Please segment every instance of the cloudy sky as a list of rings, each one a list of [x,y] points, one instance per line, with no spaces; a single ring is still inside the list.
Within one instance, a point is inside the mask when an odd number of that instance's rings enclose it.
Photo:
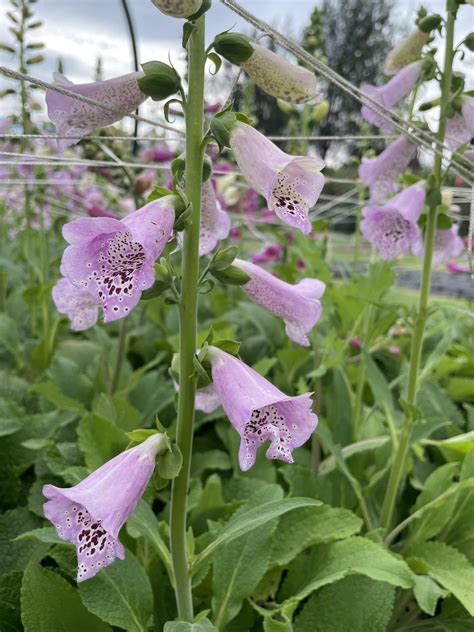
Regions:
[[[38,17],[44,20],[44,26],[36,31],[37,40],[46,43],[46,62],[30,68],[33,75],[49,81],[60,57],[63,62],[65,73],[73,82],[85,82],[93,80],[97,58],[102,57],[104,77],[108,78],[128,72],[133,69],[126,22],[120,0],[40,0],[34,6]],[[179,64],[182,21],[165,16],[158,12],[149,0],[129,0],[138,37],[140,61],[159,59],[166,61],[169,52],[174,63]],[[318,3],[313,0],[242,0],[242,5],[258,16],[278,27],[287,34],[298,36],[307,22],[313,7]],[[209,14],[207,28],[209,41],[216,33],[232,28],[248,31],[248,27],[232,12],[216,0]],[[393,21],[404,29],[408,28],[420,3],[411,0],[395,0]],[[473,8],[466,6],[460,9],[457,36],[458,40],[472,28]],[[10,7],[9,0],[0,0],[0,41],[9,42],[8,21],[3,16]],[[434,11],[443,11],[444,0],[425,0],[424,5]],[[0,50],[0,65],[14,67],[15,59]],[[6,99],[0,102],[0,114],[6,114],[13,106],[13,101]],[[470,64],[465,62],[462,70],[472,70],[472,58]],[[0,74],[0,84],[3,89],[8,83]]]

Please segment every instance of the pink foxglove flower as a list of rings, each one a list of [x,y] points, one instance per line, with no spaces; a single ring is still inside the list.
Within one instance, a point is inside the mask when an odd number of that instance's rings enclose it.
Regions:
[[[139,445],[121,453],[100,467],[78,484],[70,488],[61,488],[51,485],[44,485],[43,494],[48,500],[43,507],[44,515],[55,527],[59,537],[74,544],[77,550],[78,566],[77,582],[87,580],[112,563],[115,558],[124,559],[126,551],[118,539],[119,531],[136,507],[154,471],[156,454],[166,452],[168,443],[163,434],[155,434]]]
[[[220,405],[220,400],[217,392],[214,386],[211,382],[210,384],[204,387],[197,390],[196,393],[195,405],[196,409],[208,414],[216,410]]]
[[[239,456],[240,467],[244,471],[249,470],[255,462],[257,448],[266,440],[272,441],[266,452],[267,458],[281,460],[289,463],[293,462],[292,450],[304,444],[316,428],[318,419],[311,409],[311,393],[289,397],[274,386],[257,372],[235,357],[215,347],[210,346],[207,357],[211,362],[213,383],[225,412],[230,421],[241,437]]]
[[[421,233],[417,223],[423,208],[425,197],[425,189],[423,185],[416,183],[401,192],[392,198],[383,206],[370,205],[363,208],[362,213],[361,232],[366,239],[377,247],[383,259],[391,259],[409,251],[418,241],[421,237]]]
[[[423,62],[417,61],[406,66],[401,70],[389,81],[384,85],[379,87],[364,83],[361,87],[362,92],[371,97],[387,108],[392,108],[408,96],[415,86],[422,72]],[[393,130],[393,124],[378,114],[369,105],[364,105],[361,111],[362,117],[368,122],[382,129],[384,132],[389,133]]]
[[[288,155],[282,151],[251,126],[237,120],[230,133],[230,145],[243,176],[251,187],[266,198],[269,209],[275,212],[282,221],[291,226],[298,228],[305,234],[310,234],[311,224],[307,212],[317,201],[324,185],[324,177],[320,172],[325,163],[320,158]]]
[[[470,271],[468,267],[460,264],[455,261],[451,261],[446,264],[446,268],[450,271],[456,274],[468,274]]]
[[[451,118],[447,119],[446,126],[445,141],[450,150],[454,151],[460,146],[470,142],[474,135],[474,97],[464,95],[462,98],[462,113],[457,113]]]
[[[226,239],[229,235],[231,224],[230,216],[223,210],[217,200],[211,180],[208,180],[202,184],[202,200],[200,226],[200,235],[199,254],[200,256],[209,254],[214,250],[220,240]]]
[[[121,220],[103,217],[97,218],[80,218],[63,226],[63,235],[70,245],[64,252],[61,265],[61,272],[80,290],[88,290],[96,296],[102,307],[105,323],[125,317],[138,304],[142,291],[151,287],[155,279],[154,263],[160,255],[171,236],[175,217],[174,202],[173,196],[166,196],[150,203]]]
[[[140,90],[137,79],[144,74],[137,72],[117,77],[109,80],[83,84],[74,84],[61,74],[55,73],[54,78],[58,85],[76,93],[100,102],[109,109],[97,107],[51,90],[46,91],[46,100],[49,118],[56,124],[57,133],[62,136],[71,137],[88,135],[94,129],[108,126],[117,122],[125,116],[134,112],[137,108],[148,97]],[[61,152],[68,147],[79,142],[80,138],[66,138],[58,140],[58,148]]]
[[[163,13],[169,16],[177,18],[185,18],[194,15],[200,8],[203,0],[152,0],[152,3]]]
[[[278,316],[284,320],[288,337],[299,344],[309,346],[309,340],[306,334],[313,328],[321,316],[322,306],[319,300],[325,291],[325,284],[317,279],[306,278],[294,285],[284,282],[262,268],[252,263],[237,259],[232,263],[250,276],[250,280],[241,287],[248,297],[260,306]]]
[[[52,290],[52,294],[53,300],[59,312],[68,316],[71,322],[71,329],[75,331],[81,331],[89,328],[95,325],[97,321],[99,309],[99,302],[96,296],[88,290],[76,288],[67,278],[60,278]]]
[[[252,42],[251,45],[254,51],[249,58],[240,64],[253,81],[266,93],[285,102],[299,104],[320,101],[320,95],[317,89],[315,74],[306,68],[292,64],[270,50]]]
[[[400,137],[392,143],[380,154],[375,158],[369,159],[363,158],[362,163],[359,168],[359,176],[363,183],[369,187],[370,191],[370,201],[376,203],[382,202],[392,193],[397,189],[395,180],[407,168],[409,164],[416,156],[416,146],[408,141],[405,137]]]
[[[438,229],[436,233],[432,259],[432,266],[437,267],[451,258],[459,256],[464,250],[464,243],[462,239],[458,234],[459,226],[454,224],[448,229]],[[420,257],[424,255],[424,240],[420,234],[413,247],[413,254]]]
[[[419,59],[423,48],[431,35],[417,29],[413,31],[405,38],[393,49],[389,53],[385,61],[384,72],[387,75],[393,75],[412,62]]]

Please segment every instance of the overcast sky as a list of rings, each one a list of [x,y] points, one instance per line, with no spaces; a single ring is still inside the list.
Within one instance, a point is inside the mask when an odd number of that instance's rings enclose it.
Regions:
[[[126,23],[120,0],[39,0],[34,6],[37,17],[44,20],[44,26],[36,31],[37,40],[46,43],[46,62],[31,67],[31,74],[49,81],[58,59],[62,59],[66,75],[74,82],[87,82],[93,80],[98,56],[102,57],[104,77],[108,78],[129,72],[133,67]],[[138,38],[140,62],[157,59],[166,61],[169,52],[174,63],[179,64],[182,22],[159,13],[149,0],[129,0]],[[319,3],[312,0],[242,0],[242,5],[258,16],[278,27],[287,34],[298,36],[307,23],[313,7]],[[232,28],[248,32],[248,27],[234,13],[215,0],[207,21],[207,34],[209,42],[216,33]],[[409,0],[395,0],[393,23],[404,29],[408,28],[420,3]],[[474,10],[468,5],[460,9],[456,37],[457,41],[472,29]],[[11,36],[8,32],[9,21],[3,16],[10,6],[8,0],[0,0],[0,41],[8,42]],[[444,0],[428,0],[423,3],[431,10],[443,12]],[[15,59],[0,50],[0,64],[14,68]],[[0,114],[5,115],[14,105],[9,99],[0,102]],[[470,62],[463,64],[464,72],[472,71],[472,56]],[[8,83],[0,74],[0,84],[3,89]]]

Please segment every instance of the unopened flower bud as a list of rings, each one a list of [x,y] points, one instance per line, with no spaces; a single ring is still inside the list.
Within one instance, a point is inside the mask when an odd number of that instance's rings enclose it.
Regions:
[[[203,0],[152,0],[152,3],[163,13],[169,16],[177,18],[187,18],[197,13],[201,6]]]
[[[323,100],[313,108],[312,116],[312,120],[316,123],[320,122],[326,118],[329,112],[330,108],[328,100]]]
[[[385,61],[384,72],[387,75],[392,75],[420,57],[423,47],[427,42],[430,36],[428,32],[423,32],[418,29],[412,32],[393,49],[389,53]]]

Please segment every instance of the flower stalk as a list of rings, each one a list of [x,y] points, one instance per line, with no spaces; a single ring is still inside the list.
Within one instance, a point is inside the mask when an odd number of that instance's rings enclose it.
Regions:
[[[437,222],[438,201],[429,205],[424,239],[425,245],[418,308],[412,339],[410,357],[410,363],[406,396],[407,408],[404,419],[399,442],[392,464],[381,516],[381,526],[385,529],[389,529],[392,521],[393,515],[399,492],[405,473],[413,424],[415,420],[410,408],[415,406],[418,387],[418,378],[420,366],[425,326],[428,314],[428,306],[430,290],[432,262]],[[444,143],[447,119],[445,113],[445,107],[450,99],[450,94],[454,53],[454,30],[456,15],[456,9],[452,1],[448,0],[447,5],[446,36],[444,66],[441,83],[440,119],[436,138],[440,143]],[[442,155],[436,154],[433,171],[434,179],[434,189],[439,190],[442,183]]]
[[[189,87],[185,113],[186,133],[186,194],[193,208],[191,221],[185,230],[184,235],[182,262],[182,287],[180,305],[180,384],[176,441],[183,457],[183,463],[179,475],[173,480],[170,522],[171,549],[175,580],[175,592],[179,618],[192,622],[193,612],[191,585],[189,573],[186,523],[187,499],[192,449],[196,383],[194,372],[194,359],[197,343],[197,315],[200,215],[202,180],[202,170],[204,149],[202,144],[203,136],[205,46],[204,42],[205,28],[205,19],[202,15],[195,23],[197,28],[192,32],[188,42],[188,65]]]

